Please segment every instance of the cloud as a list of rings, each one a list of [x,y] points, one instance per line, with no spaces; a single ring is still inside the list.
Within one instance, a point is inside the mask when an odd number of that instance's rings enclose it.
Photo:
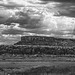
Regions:
[[[10,14],[7,10],[1,9],[0,10],[0,24],[3,23],[9,18]]]
[[[58,2],[49,2],[51,3],[47,3],[48,4],[44,5],[44,7],[42,7],[43,5],[42,3],[41,6],[39,3],[38,6],[40,5],[40,7],[39,8],[41,9],[38,9],[36,5],[37,5],[37,4],[30,8],[31,7],[26,8],[24,6],[24,8],[21,12],[20,10],[16,11],[12,17],[8,17],[10,18],[3,23],[7,25],[9,25],[7,24],[11,25],[11,23],[18,23],[21,25],[19,27],[30,29],[35,29],[42,28],[49,29],[50,27],[50,30],[59,29],[57,30],[62,29],[60,28],[59,28],[61,24],[62,26],[60,27],[63,27],[65,30],[64,25],[67,25],[68,26],[67,22],[68,23],[67,19],[70,18],[71,18],[71,19],[68,20],[70,20],[73,22],[75,21],[73,20],[71,20],[72,18],[70,17],[66,17],[64,18],[65,15],[62,16],[62,11],[64,15],[66,11],[69,12],[66,10],[70,8],[67,7],[66,9],[66,6],[65,4],[63,8],[59,6],[62,6],[62,4]],[[37,15],[35,14],[41,14],[40,17],[36,16],[33,15]],[[69,27],[71,23],[73,25],[75,24],[70,22],[69,22]],[[13,1],[14,2],[20,5],[20,3]],[[32,3],[30,5],[32,6],[33,3],[29,2]],[[24,2],[24,3],[26,2],[22,1],[20,2]],[[66,5],[69,6],[71,4],[67,5],[69,4]],[[58,17],[59,14],[61,16]],[[55,16],[56,14],[57,16],[57,17]],[[66,20],[67,21],[64,20],[65,18]],[[61,18],[61,23],[60,21]],[[36,10],[38,11],[35,11]],[[41,12],[43,13],[40,13]]]
[[[4,35],[0,36],[0,44],[6,44],[10,45],[15,43],[19,41],[21,36],[19,35],[6,35],[2,34]]]
[[[19,34],[23,34],[23,31],[19,30],[11,29],[7,29],[9,30],[5,30],[1,33],[4,34],[8,34],[6,35],[10,34],[14,35]]]
[[[53,3],[55,3],[51,5],[55,6],[54,5],[56,6],[52,8],[53,9],[59,13],[59,14],[56,15],[59,16],[64,16],[75,17],[75,1],[73,0],[41,0],[47,3],[45,4]],[[51,8],[52,7],[50,6],[47,8]],[[49,10],[53,11],[51,9]]]
[[[63,8],[59,6],[61,6],[64,5],[58,2],[49,2],[51,3],[47,3],[43,8],[41,3],[40,8],[39,10],[36,6],[36,5],[33,7],[24,8],[22,11],[19,10],[14,13],[15,14],[3,23],[7,25],[9,25],[7,24],[11,25],[11,23],[19,23],[19,27],[29,29],[35,30],[33,29],[39,29],[43,30],[43,29],[51,31],[52,29],[52,31],[57,30],[59,30],[60,33],[61,30],[68,30],[71,26],[71,29],[74,29],[74,20],[75,22],[74,18],[69,17],[65,16],[67,17],[62,16],[62,12],[61,14],[62,11],[63,13],[64,14],[68,8],[67,6],[67,9],[65,4]],[[40,16],[33,16],[35,15],[39,14],[38,15]],[[70,4],[67,4],[68,7]],[[61,16],[58,16],[59,14]],[[56,14],[57,16],[55,16]],[[43,13],[40,13],[41,12]],[[63,29],[62,28],[63,26]]]
[[[38,17],[30,17],[28,14],[28,13],[19,12],[15,14],[16,15],[12,17],[5,21],[4,24],[9,25],[11,25],[11,23],[19,23],[19,27],[24,28],[30,29],[39,28],[41,27],[40,20],[41,22],[41,18],[37,16]]]
[[[60,16],[64,16],[75,17],[75,3],[61,3],[58,7],[58,11]]]
[[[14,4],[0,4],[0,6],[1,6],[7,9],[12,9],[20,7],[24,7],[25,6]]]
[[[75,0],[40,0],[43,1],[47,1],[45,2],[49,1],[47,2],[51,1],[60,2],[75,2]]]
[[[10,43],[11,40],[12,42],[16,40],[17,40],[17,38],[23,35],[41,35],[57,37],[64,37],[62,38],[66,37],[66,38],[70,37],[72,38],[75,34],[74,35],[75,31],[75,4],[73,0],[68,0],[70,1],[65,0],[61,1],[63,0],[34,0],[36,1],[32,0],[18,0],[20,1],[16,0],[4,0],[0,1],[0,35],[2,39],[0,39],[2,44],[2,42],[5,42]],[[19,36],[16,35],[21,35]],[[3,41],[4,40],[6,41]]]

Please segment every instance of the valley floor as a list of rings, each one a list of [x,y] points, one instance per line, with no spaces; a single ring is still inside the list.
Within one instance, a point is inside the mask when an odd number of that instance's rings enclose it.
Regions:
[[[55,66],[64,67],[68,67],[75,66],[75,57],[71,57],[67,56],[68,57],[65,56],[61,57],[57,56],[59,57],[53,56],[49,57],[51,56],[47,57],[29,57],[23,58],[25,57],[21,57],[17,58],[19,57],[5,58],[1,58],[0,56],[0,75],[12,75],[11,73],[12,73],[16,72],[14,73],[18,72],[26,72],[24,71],[29,70],[33,68],[41,67],[45,66],[46,67]],[[18,74],[21,75],[23,74]],[[31,75],[30,73],[29,75]],[[13,74],[14,75],[16,74]]]

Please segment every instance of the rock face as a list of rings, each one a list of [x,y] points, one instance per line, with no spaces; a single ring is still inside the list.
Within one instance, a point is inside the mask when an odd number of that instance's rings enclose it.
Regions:
[[[69,39],[57,38],[53,37],[39,36],[22,36],[21,39],[22,40],[18,42],[13,45],[42,45],[55,46],[75,46],[75,39]]]

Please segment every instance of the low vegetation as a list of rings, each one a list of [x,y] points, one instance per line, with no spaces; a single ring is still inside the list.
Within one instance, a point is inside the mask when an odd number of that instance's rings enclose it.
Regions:
[[[19,71],[11,73],[10,75],[75,75],[75,66],[49,66],[51,67],[41,66],[43,67],[32,68],[29,70],[22,72],[17,72]]]
[[[75,47],[69,47],[55,46],[49,46],[35,45],[1,45],[0,48],[0,55],[5,54],[16,54],[14,55],[19,54],[25,55],[23,54],[29,55],[33,55],[38,54],[43,55],[41,54],[52,55],[75,55]]]

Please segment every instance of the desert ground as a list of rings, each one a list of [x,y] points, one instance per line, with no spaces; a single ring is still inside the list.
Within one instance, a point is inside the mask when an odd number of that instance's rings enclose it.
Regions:
[[[20,58],[16,57],[10,58],[12,57],[8,58],[6,58],[4,59],[0,58],[0,75],[75,75],[75,71],[74,73],[75,69],[75,57],[64,57],[66,56],[60,57],[51,56],[47,57],[34,57],[36,56],[32,57],[31,56],[27,57],[26,58],[24,57],[18,57]],[[44,71],[47,71],[43,69],[45,69],[50,70],[48,74]],[[42,71],[40,73],[39,71],[42,67]],[[63,71],[65,68],[66,72]],[[34,70],[32,73],[32,68]]]

